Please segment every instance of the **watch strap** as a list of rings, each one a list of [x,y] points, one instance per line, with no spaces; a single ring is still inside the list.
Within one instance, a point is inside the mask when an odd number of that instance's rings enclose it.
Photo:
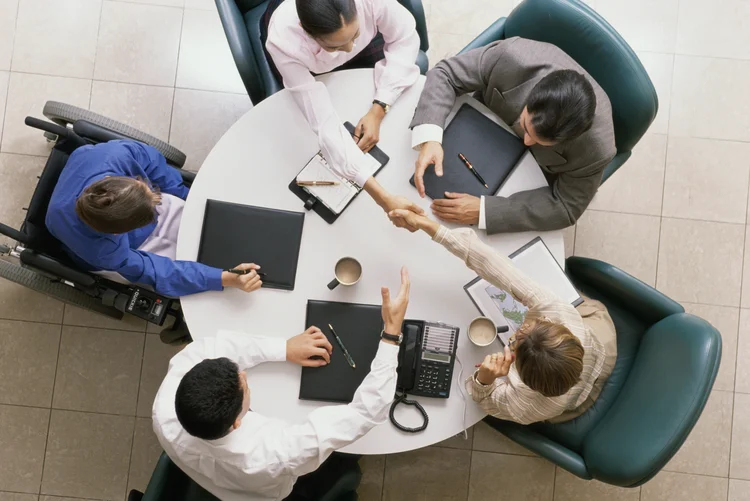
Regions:
[[[400,343],[403,338],[403,337],[402,333],[396,334],[390,334],[385,332],[385,330],[381,330],[381,338],[390,341],[398,343]]]
[[[376,104],[382,107],[386,114],[389,111],[390,105],[387,104],[379,100],[373,100],[373,104]]]

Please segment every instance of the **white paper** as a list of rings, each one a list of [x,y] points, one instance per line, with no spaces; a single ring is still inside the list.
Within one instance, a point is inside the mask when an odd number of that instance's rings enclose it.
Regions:
[[[297,176],[297,181],[327,181],[338,182],[338,185],[328,186],[304,186],[303,188],[317,198],[336,214],[341,213],[350,201],[360,190],[352,183],[339,175],[332,170],[322,155],[318,153]],[[366,154],[367,163],[363,166],[363,170],[368,173],[368,177],[374,174],[381,165],[372,155]]]

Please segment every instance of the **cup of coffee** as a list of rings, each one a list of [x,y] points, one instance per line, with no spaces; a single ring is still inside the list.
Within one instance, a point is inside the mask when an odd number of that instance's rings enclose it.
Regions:
[[[470,324],[468,330],[468,337],[476,346],[485,347],[490,345],[496,338],[498,333],[507,331],[509,326],[496,326],[493,320],[487,317],[476,317]]]
[[[338,285],[350,286],[355,284],[360,280],[362,273],[362,266],[357,259],[350,257],[343,257],[336,262],[335,269],[335,278],[328,284],[328,288],[331,290],[335,289]]]

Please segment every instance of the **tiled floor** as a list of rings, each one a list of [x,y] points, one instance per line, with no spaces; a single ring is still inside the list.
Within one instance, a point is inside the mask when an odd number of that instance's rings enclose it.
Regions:
[[[613,24],[637,51],[654,82],[661,104],[657,119],[628,162],[603,188],[577,226],[566,231],[567,252],[609,260],[682,302],[688,311],[710,320],[723,334],[724,354],[720,373],[704,414],[682,450],[655,479],[639,489],[626,490],[579,480],[478,424],[466,442],[460,437],[424,450],[363,460],[365,476],[360,492],[362,500],[506,500],[750,501],[750,244],[748,200],[750,173],[750,30],[750,3],[743,0],[590,0],[590,4]],[[224,131],[251,106],[233,65],[212,0],[0,0],[0,221],[18,224],[49,147],[40,134],[23,126],[25,115],[41,116],[43,102],[54,99],[86,107],[134,125],[174,144],[188,154],[189,168],[196,169]],[[54,301],[0,280],[0,501],[123,500],[129,488],[144,488],[159,452],[149,421],[151,401],[174,351],[137,321],[116,323]],[[460,49],[492,20],[509,12],[517,0],[432,0],[425,5],[429,20],[433,62]]]

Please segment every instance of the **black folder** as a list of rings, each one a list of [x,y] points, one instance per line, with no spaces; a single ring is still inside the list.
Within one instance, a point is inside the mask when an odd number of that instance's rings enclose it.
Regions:
[[[433,199],[445,199],[445,192],[465,193],[476,196],[494,196],[520,159],[526,150],[523,141],[497,124],[470,105],[464,103],[444,131],[443,142],[444,157],[443,164],[443,177],[438,177],[431,166],[423,176],[426,194]],[[461,152],[486,182],[488,189],[474,176],[458,156]],[[409,181],[414,185],[414,177]]]
[[[307,306],[306,322],[305,327],[316,326],[324,333],[333,347],[331,362],[325,366],[316,368],[302,367],[299,398],[305,400],[315,400],[348,403],[352,401],[355,392],[369,372],[371,364],[378,349],[382,327],[381,306],[349,303],[309,300]],[[355,363],[355,370],[349,365],[328,326],[329,322],[333,326]]]
[[[337,219],[349,206],[357,197],[361,191],[352,198],[343,210],[337,214],[332,211],[321,202],[314,195],[297,185],[297,176],[292,180],[288,187],[290,191],[303,201],[305,210],[312,210],[328,223],[333,224]],[[389,158],[379,147],[375,146],[367,153],[373,156],[380,164],[380,166],[372,176],[376,176],[389,161]],[[344,126],[350,133],[354,134],[355,128],[350,122],[345,122]]]
[[[243,263],[257,263],[265,275],[263,279],[263,287],[290,290],[294,289],[304,218],[304,213],[257,207],[208,199],[206,205],[198,261],[204,264],[223,269],[228,269]]]

